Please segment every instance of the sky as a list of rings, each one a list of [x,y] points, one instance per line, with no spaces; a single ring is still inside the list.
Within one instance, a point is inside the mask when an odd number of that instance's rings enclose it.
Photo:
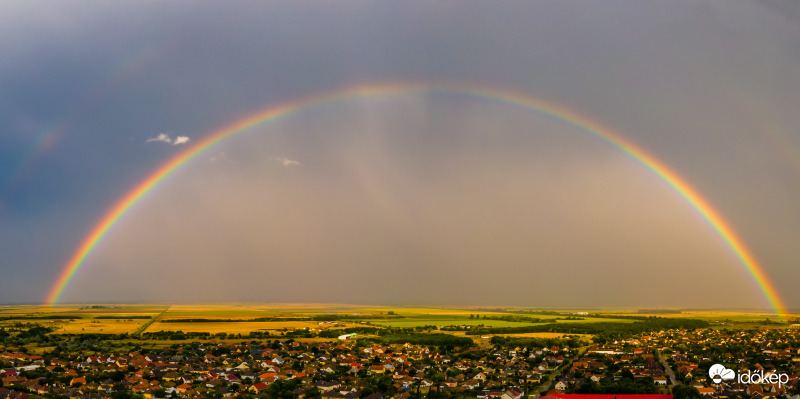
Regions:
[[[324,93],[392,84],[416,89],[340,95],[237,132],[204,149],[156,184],[118,219],[88,255],[60,296],[59,303],[161,302],[326,302],[374,304],[612,308],[770,308],[769,298],[727,242],[688,200],[654,171],[612,143],[560,118],[473,92],[432,90],[440,84],[517,93],[603,126],[660,161],[707,200],[751,252],[786,307],[800,309],[800,245],[800,112],[800,6],[790,1],[535,1],[531,2],[361,1],[0,1],[0,291],[0,304],[43,303],[71,258],[113,206],[160,167],[220,129],[253,114]]]

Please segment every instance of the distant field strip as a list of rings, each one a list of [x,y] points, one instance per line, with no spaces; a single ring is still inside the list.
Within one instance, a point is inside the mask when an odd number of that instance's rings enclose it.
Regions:
[[[292,330],[307,328],[312,329],[319,329],[325,325],[320,322],[308,321],[290,321],[268,322],[213,322],[209,323],[199,322],[182,323],[180,322],[173,322],[165,323],[160,321],[152,324],[147,330],[148,332],[167,331],[200,332],[207,332],[213,334],[224,332],[229,333],[244,334],[253,331],[269,331],[273,332],[285,329]],[[345,323],[340,322],[334,327],[338,328],[359,326],[359,324]]]
[[[371,323],[380,326],[405,328],[427,326],[475,326],[482,325],[488,327],[511,327],[529,325],[536,325],[533,323],[517,322],[513,322],[498,320],[480,320],[461,318],[451,318],[442,317],[438,318],[412,318],[391,320],[381,319],[366,320]]]
[[[624,320],[609,318],[586,318],[582,320],[563,320],[563,316],[539,315],[529,316],[540,319],[544,321],[539,323],[527,321],[512,321],[477,318],[469,318],[468,314],[463,316],[445,315],[418,314],[401,319],[372,319],[367,321],[373,324],[389,327],[402,327],[404,328],[426,326],[478,326],[482,325],[486,327],[514,327],[529,326],[545,324],[554,322],[559,323],[587,323],[616,322],[629,323],[636,320]],[[490,314],[490,317],[496,317],[503,316],[503,314]]]

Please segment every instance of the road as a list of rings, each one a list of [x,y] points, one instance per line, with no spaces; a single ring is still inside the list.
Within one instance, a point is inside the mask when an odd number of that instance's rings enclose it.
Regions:
[[[149,326],[155,322],[170,309],[171,306],[167,306],[162,312],[152,318],[152,319],[145,323],[130,335],[132,336],[140,336]]]
[[[550,389],[556,379],[562,375],[564,370],[568,365],[571,366],[572,362],[576,360],[581,358],[590,347],[591,346],[580,347],[577,355],[573,358],[568,361],[566,361],[560,366],[551,374],[546,382],[534,393],[528,396],[535,399],[541,397],[543,393],[546,394]]]
[[[661,354],[660,351],[656,350],[656,352],[658,359],[661,363],[664,368],[672,386],[677,385],[677,380],[674,373],[664,359]]]

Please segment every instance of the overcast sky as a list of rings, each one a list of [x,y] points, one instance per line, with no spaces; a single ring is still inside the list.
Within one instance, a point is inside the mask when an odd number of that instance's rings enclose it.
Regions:
[[[756,257],[788,306],[800,309],[800,210],[800,7],[791,1],[505,1],[235,1],[0,1],[0,303],[41,303],[74,252],[112,205],[165,162],[226,124],[291,100],[352,86],[404,82],[433,85],[442,81],[512,90],[561,106],[607,126],[672,168],[716,208]],[[548,307],[768,307],[764,293],[722,238],[685,199],[650,170],[614,146],[553,117],[474,96],[418,91],[344,97],[255,126],[213,145],[167,177],[130,209],[97,245],[64,293],[62,302],[197,301],[334,302],[381,304],[505,305]]]

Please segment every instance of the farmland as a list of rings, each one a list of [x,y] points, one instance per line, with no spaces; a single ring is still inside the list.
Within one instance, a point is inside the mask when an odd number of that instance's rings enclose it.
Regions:
[[[316,329],[333,327],[338,328],[342,328],[353,325],[349,323],[328,324],[326,325],[321,322],[305,321],[293,321],[259,322],[244,321],[242,322],[172,322],[168,323],[162,322],[156,322],[147,328],[145,332],[170,331],[197,332],[207,332],[214,334],[224,332],[230,334],[246,334],[253,331],[269,331],[274,332],[286,330]]]
[[[393,307],[339,304],[228,304],[128,305],[115,304],[107,305],[9,306],[0,308],[0,327],[20,323],[34,323],[52,329],[54,334],[155,334],[161,332],[180,331],[184,333],[233,334],[244,338],[254,332],[278,336],[294,331],[308,331],[297,337],[322,337],[335,338],[337,333],[320,334],[326,330],[370,331],[375,332],[375,328],[431,330],[460,335],[467,331],[476,331],[468,334],[499,335],[522,337],[559,337],[567,331],[578,333],[598,330],[587,326],[599,323],[625,324],[646,318],[675,319],[694,319],[710,322],[712,327],[763,324],[770,315],[758,312],[712,311],[687,311],[671,313],[640,313],[632,310],[579,311],[550,311],[515,309],[407,307]],[[548,327],[549,325],[566,327],[573,324],[587,331]]]

